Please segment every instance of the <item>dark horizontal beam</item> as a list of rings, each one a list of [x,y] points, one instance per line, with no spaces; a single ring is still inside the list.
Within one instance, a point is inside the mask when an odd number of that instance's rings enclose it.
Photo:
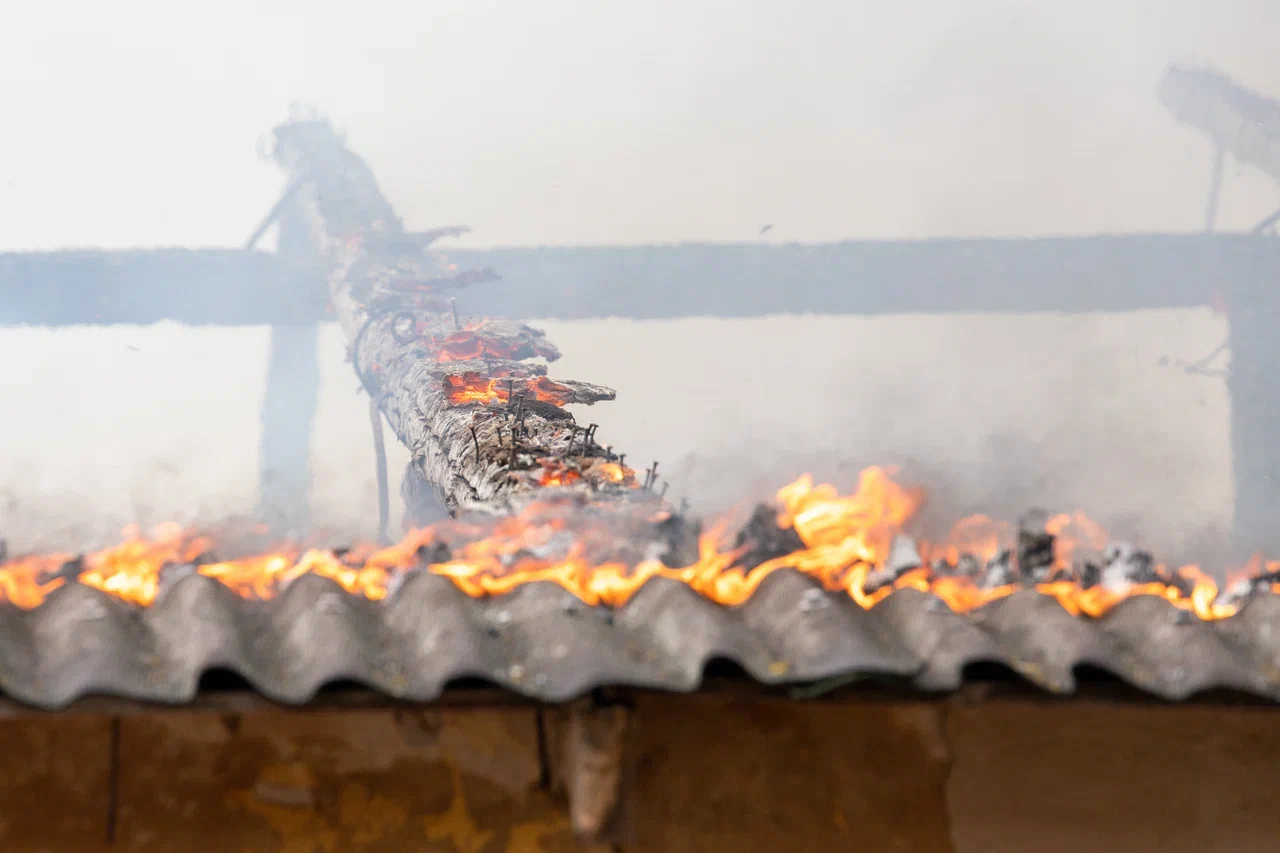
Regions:
[[[980,312],[1089,312],[1181,307],[1208,304],[1217,290],[1227,292],[1261,279],[1280,282],[1280,242],[1241,235],[1139,235],[1085,238],[889,241],[854,241],[822,245],[690,244],[668,246],[500,249],[448,253],[459,266],[490,266],[503,280],[475,286],[459,297],[459,307],[470,313],[573,319],[606,316],[653,318],[689,316],[749,317],[781,313],[854,314]]]
[[[1250,292],[1258,281],[1280,281],[1280,240],[1266,236],[1198,234],[991,240],[859,241],[825,244],[687,244],[627,247],[504,248],[448,252],[458,267],[492,267],[503,279],[475,285],[459,294],[459,310],[472,315],[573,319],[596,317],[665,318],[696,316],[743,317],[785,313],[853,314],[980,312],[1108,312],[1205,305],[1218,293]],[[0,324],[149,323],[164,319],[196,324],[308,323],[325,318],[323,287],[307,271],[286,267],[272,255],[231,250],[163,250],[140,252],[64,252],[0,255]]]
[[[284,264],[275,254],[234,249],[165,249],[119,251],[79,250],[26,253],[0,253],[0,325],[148,324],[166,320],[196,325],[221,325],[314,323],[325,316],[325,293],[318,273]]]

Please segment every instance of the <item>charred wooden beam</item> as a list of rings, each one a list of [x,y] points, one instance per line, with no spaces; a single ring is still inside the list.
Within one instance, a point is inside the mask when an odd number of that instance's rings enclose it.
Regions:
[[[317,352],[317,324],[305,323],[275,323],[270,330],[267,376],[261,412],[259,492],[258,517],[280,531],[296,531],[304,529],[308,521],[308,501],[312,424],[318,403],[320,379]],[[297,210],[291,203],[298,187],[296,182],[286,192],[267,222],[279,221],[278,251],[282,259],[298,270],[316,268],[315,248]]]
[[[584,489],[622,494],[635,484],[613,453],[582,432],[562,407],[613,399],[613,389],[585,383],[553,380],[527,359],[555,360],[560,354],[541,332],[514,321],[482,320],[460,326],[452,298],[455,289],[487,276],[446,269],[422,249],[439,233],[407,234],[364,161],[348,150],[326,121],[297,119],[276,128],[276,161],[292,175],[305,174],[296,198],[326,270],[329,298],[350,346],[350,358],[362,384],[384,414],[391,429],[411,452],[412,466],[422,477],[408,476],[405,494],[416,494],[428,483],[448,510],[497,506],[506,498],[547,485],[578,485]],[[411,505],[408,522],[422,509]]]
[[[1227,306],[1230,328],[1230,373],[1227,381],[1231,400],[1232,449],[1235,487],[1235,503],[1233,541],[1243,557],[1260,550],[1275,554],[1280,548],[1280,533],[1276,526],[1276,514],[1280,504],[1280,381],[1277,377],[1277,368],[1280,364],[1280,341],[1277,337],[1276,318],[1280,316],[1280,291],[1276,279],[1257,280],[1251,293],[1243,293]]]
[[[577,319],[604,317],[659,319],[696,316],[749,317],[788,313],[872,315],[894,313],[1007,312],[1089,312],[1191,307],[1211,304],[1215,292],[1245,291],[1253,280],[1280,280],[1280,245],[1275,241],[1233,234],[1104,236],[1071,238],[884,241],[852,241],[823,244],[690,244],[624,247],[561,247],[449,250],[449,258],[463,268],[499,269],[502,279],[474,283],[456,293],[462,314],[520,318]],[[0,325],[49,325],[150,323],[165,320],[194,324],[237,325],[331,321],[322,280],[261,251],[166,249],[141,252],[88,251],[0,254]]]

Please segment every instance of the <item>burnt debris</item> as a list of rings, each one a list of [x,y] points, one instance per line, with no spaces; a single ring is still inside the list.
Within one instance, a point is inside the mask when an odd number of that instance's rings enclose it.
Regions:
[[[804,542],[792,527],[782,527],[778,526],[776,509],[764,504],[757,506],[734,540],[734,548],[745,549],[740,563],[748,573],[764,562],[804,549]]]
[[[1037,508],[1020,517],[1013,542],[984,558],[976,553],[961,552],[926,560],[915,540],[899,534],[892,541],[882,565],[869,565],[862,590],[870,594],[899,583],[908,574],[924,569],[931,578],[952,578],[970,581],[977,590],[994,590],[1010,587],[1033,589],[1040,585],[1062,582],[1087,590],[1097,587],[1120,596],[1138,587],[1157,585],[1170,588],[1183,598],[1190,597],[1195,587],[1194,579],[1160,565],[1150,552],[1125,542],[1114,542],[1097,552],[1072,547],[1067,551],[1060,550],[1065,538],[1050,532],[1050,514]],[[806,548],[804,541],[792,527],[778,527],[777,507],[758,505],[732,541],[742,555],[737,563],[748,573],[766,562]],[[1270,590],[1273,583],[1280,583],[1280,572],[1258,574],[1227,589],[1222,596],[1223,601],[1238,601],[1259,591]]]
[[[1038,509],[1027,511],[1019,520],[1017,533],[1016,554],[1016,564],[1019,575],[1033,582],[1046,582],[1052,573],[1054,564],[1054,544],[1055,538],[1047,529],[1050,516],[1048,512]]]

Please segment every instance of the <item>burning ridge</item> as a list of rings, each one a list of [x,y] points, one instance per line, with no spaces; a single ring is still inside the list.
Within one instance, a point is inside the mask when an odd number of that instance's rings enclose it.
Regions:
[[[539,581],[555,583],[589,605],[620,608],[656,578],[680,583],[719,605],[741,606],[775,573],[799,573],[849,598],[862,609],[874,609],[900,589],[929,593],[958,613],[970,613],[1025,590],[1055,601],[1071,616],[1100,617],[1125,599],[1152,595],[1201,620],[1222,620],[1237,613],[1256,594],[1280,592],[1280,561],[1253,560],[1221,590],[1215,580],[1194,566],[1168,568],[1140,549],[1108,541],[1105,532],[1081,513],[1054,515],[1030,513],[1014,525],[978,516],[962,519],[941,542],[914,540],[907,535],[924,493],[897,483],[883,468],[868,468],[850,494],[804,476],[778,490],[773,503],[756,507],[743,524],[730,514],[706,526],[671,510],[649,490],[633,489],[620,500],[614,493],[550,486],[494,512],[475,511],[409,532],[399,543],[382,549],[368,544],[338,549],[289,545],[236,557],[221,556],[216,538],[168,525],[145,537],[133,529],[118,546],[81,555],[51,554],[13,557],[0,564],[0,598],[19,609],[36,609],[55,589],[68,585],[90,586],[136,605],[151,606],[178,579],[194,574],[214,579],[243,599],[271,600],[304,575],[329,578],[349,593],[376,601],[392,598],[407,578],[418,573],[442,576],[471,598],[494,598]],[[607,469],[601,477],[625,476],[622,469]]]

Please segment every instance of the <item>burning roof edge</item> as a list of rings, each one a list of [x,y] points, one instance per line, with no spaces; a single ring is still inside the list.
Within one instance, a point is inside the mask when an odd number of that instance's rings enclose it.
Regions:
[[[933,596],[906,588],[867,611],[797,572],[771,575],[748,602],[733,608],[717,605],[680,582],[654,580],[618,610],[589,607],[552,582],[536,582],[499,598],[470,598],[445,577],[415,572],[384,602],[349,595],[329,579],[304,575],[271,601],[243,601],[216,581],[193,574],[174,581],[152,607],[142,610],[84,585],[68,584],[32,612],[0,606],[0,691],[18,703],[54,711],[93,694],[178,705],[195,701],[205,672],[229,669],[270,701],[307,705],[326,684],[355,681],[395,701],[432,702],[457,680],[481,679],[534,700],[560,703],[601,687],[640,688],[685,692],[699,690],[710,662],[727,658],[762,685],[803,685],[834,678],[891,680],[927,692],[959,689],[973,663],[999,663],[1051,694],[1072,694],[1080,666],[1104,671],[1153,697],[1177,701],[1220,688],[1280,702],[1280,596],[1258,596],[1230,619],[1204,622],[1152,595],[1128,599],[1099,619],[1072,617],[1051,597],[1024,590],[967,615],[954,613]]]

